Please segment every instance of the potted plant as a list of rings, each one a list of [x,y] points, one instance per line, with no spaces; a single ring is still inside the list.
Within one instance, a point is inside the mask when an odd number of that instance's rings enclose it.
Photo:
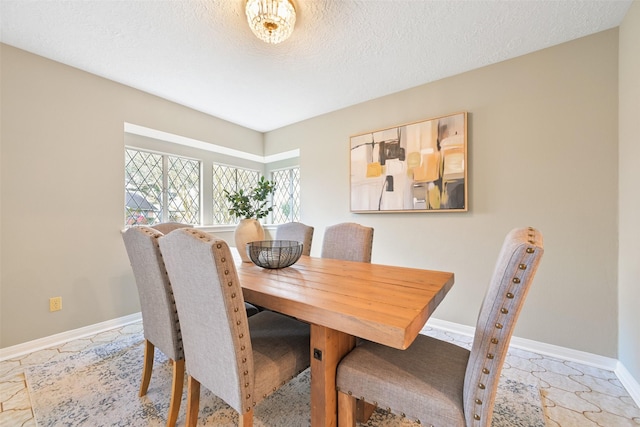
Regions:
[[[235,230],[234,235],[236,247],[241,257],[244,262],[251,262],[245,250],[246,244],[252,241],[257,241],[264,240],[264,230],[259,220],[265,217],[273,210],[273,206],[268,206],[268,198],[275,190],[276,183],[272,181],[267,180],[262,176],[254,188],[248,191],[242,189],[232,192],[224,189],[224,194],[230,205],[229,212],[233,218],[239,218],[240,221]]]

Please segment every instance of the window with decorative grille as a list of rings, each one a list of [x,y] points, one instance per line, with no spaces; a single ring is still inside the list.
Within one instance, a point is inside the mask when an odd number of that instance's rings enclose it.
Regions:
[[[273,200],[272,223],[278,224],[295,221],[300,221],[300,175],[299,166],[290,168],[273,171],[271,174],[271,180],[276,182],[276,190],[273,196]]]
[[[198,160],[130,148],[125,148],[125,225],[147,224],[152,225],[156,223],[172,221],[197,225],[201,224],[201,162]]]
[[[213,224],[220,225],[237,223],[239,219],[231,217],[229,212],[230,205],[225,196],[224,191],[234,192],[241,189],[248,191],[255,187],[260,177],[259,171],[218,164],[213,164]]]

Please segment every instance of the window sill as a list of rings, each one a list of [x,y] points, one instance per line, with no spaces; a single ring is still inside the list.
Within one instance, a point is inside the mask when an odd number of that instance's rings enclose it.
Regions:
[[[209,233],[224,232],[234,232],[236,228],[235,224],[231,225],[210,225],[196,226],[195,228]],[[262,224],[265,230],[275,230],[278,226],[274,224]]]

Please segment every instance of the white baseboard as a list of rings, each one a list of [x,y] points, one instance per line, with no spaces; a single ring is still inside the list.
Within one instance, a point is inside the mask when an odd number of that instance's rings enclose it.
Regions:
[[[60,345],[72,340],[79,339],[109,330],[137,322],[141,320],[141,313],[139,312],[130,315],[72,330],[12,346],[4,348],[0,348],[0,361],[18,357],[32,352]]]
[[[636,404],[640,407],[640,383],[635,379],[621,362],[618,362],[618,365],[615,371],[616,375],[622,384],[629,393]]]
[[[615,359],[597,355],[591,353],[580,351],[527,339],[516,337],[511,338],[510,346],[539,354],[574,362],[610,371],[614,372],[622,384],[629,393],[637,405],[640,406],[640,385],[636,379],[629,373],[622,363]],[[442,320],[431,318],[427,322],[426,327],[447,331],[470,337],[474,336],[475,328],[468,326]]]
[[[589,353],[512,336],[511,346],[544,355],[587,365],[614,372],[637,405],[640,406],[640,384],[618,360]],[[79,339],[136,322],[141,321],[141,312],[76,329],[5,348],[0,348],[0,361],[18,357],[36,351],[60,345],[72,340]],[[475,328],[468,326],[442,320],[430,318],[425,327],[448,331],[470,337],[474,335]]]

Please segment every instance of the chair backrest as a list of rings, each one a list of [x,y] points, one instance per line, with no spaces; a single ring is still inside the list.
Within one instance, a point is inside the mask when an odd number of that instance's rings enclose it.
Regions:
[[[538,230],[531,228],[513,229],[506,237],[499,255],[490,284],[485,295],[479,314],[473,343],[465,375],[463,396],[465,417],[467,426],[490,426],[499,378],[514,328],[544,251],[543,238]]]
[[[257,401],[254,395],[254,365],[252,347],[242,291],[230,249],[225,241],[195,229],[180,229],[161,238],[160,246],[173,288],[181,323],[187,373],[241,414],[245,413]]]
[[[321,256],[324,258],[331,258],[351,261],[366,262],[371,262],[371,258],[374,228],[366,227],[356,223],[341,223],[326,228],[323,241]]]
[[[159,249],[158,240],[164,235],[160,232],[145,226],[134,226],[123,232],[123,239],[133,272],[139,296],[143,323],[144,337],[168,357],[174,360],[180,360],[184,358],[180,328],[172,287],[167,275],[164,263]]]
[[[298,241],[303,243],[303,255],[310,255],[311,248],[314,230],[314,227],[298,222],[291,222],[279,225],[278,224],[276,231],[276,240],[289,240]]]
[[[186,224],[177,222],[166,222],[164,223],[159,223],[151,226],[151,228],[153,228],[159,231],[163,234],[167,234],[176,229],[183,228],[189,228],[194,227],[190,224]]]

